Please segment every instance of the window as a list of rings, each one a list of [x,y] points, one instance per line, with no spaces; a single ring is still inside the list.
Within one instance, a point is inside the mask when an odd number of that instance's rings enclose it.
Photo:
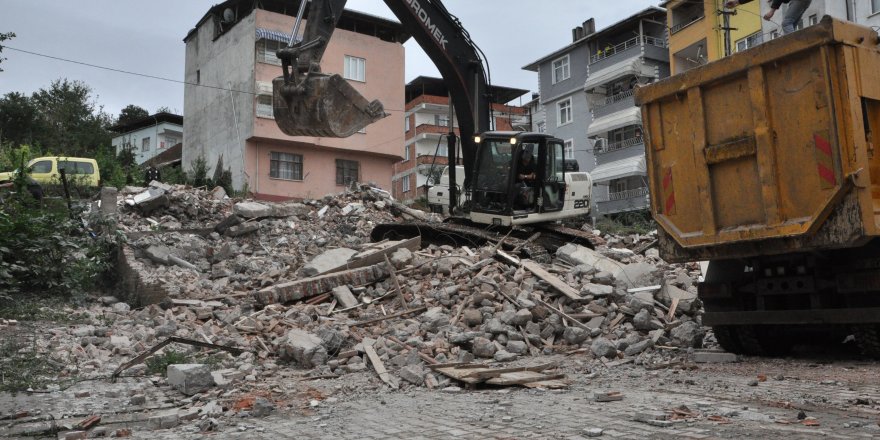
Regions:
[[[336,162],[336,185],[347,185],[358,180],[359,168],[359,163],[356,161],[337,159]]]
[[[289,180],[303,180],[303,155],[275,152],[270,152],[270,178]]]
[[[561,126],[572,122],[572,109],[571,98],[557,103],[557,126]]]
[[[197,70],[196,73],[196,84],[200,84],[200,70]]]
[[[628,187],[627,182],[627,180],[623,179],[613,180],[611,187],[612,185],[612,193],[621,193],[627,191]]]
[[[142,151],[149,151],[150,149],[150,137],[146,137],[142,139]]]
[[[272,96],[270,95],[258,95],[256,101],[256,115],[257,117],[274,119]]]
[[[566,56],[556,60],[552,62],[553,68],[553,84],[566,80],[570,77],[570,66],[569,62],[570,58],[568,54]]]
[[[872,7],[872,13],[876,13],[880,12],[880,0],[873,0],[871,1]]]
[[[169,136],[165,136],[165,147],[169,148],[177,144],[178,142],[177,138]]]
[[[566,140],[564,143],[564,158],[567,159],[574,159],[574,147],[573,140]]]
[[[365,59],[346,55],[344,62],[344,71],[343,78],[364,82],[365,82]]]
[[[757,32],[737,41],[736,44],[736,51],[739,52],[750,48],[756,46],[762,42],[762,36],[761,32]]]
[[[411,147],[407,146],[404,149],[404,161],[407,161],[411,159],[410,148]]]
[[[772,40],[778,38],[779,36],[779,31],[777,30],[773,30],[775,31],[771,31],[770,35],[770,39]]]
[[[402,177],[401,181],[402,185],[402,192],[405,193],[409,192],[411,188],[410,187],[410,175],[405,175],[407,176]]]
[[[405,132],[411,131],[409,130],[411,129],[410,122],[410,116],[405,116],[404,120],[405,122]]]
[[[50,173],[52,170],[52,162],[48,160],[42,160],[44,161],[39,161],[31,165],[31,173]]]
[[[538,133],[542,133],[546,132],[546,122],[544,121],[542,121],[537,124],[537,128],[536,129]]]
[[[262,39],[257,41],[256,51],[257,57],[257,61],[263,63],[273,64],[278,66],[282,65],[281,60],[277,57],[276,52],[281,48],[286,46],[286,44],[278,41]]]
[[[814,14],[809,17],[809,27],[818,23],[818,19],[816,14]]]
[[[449,119],[447,115],[435,115],[435,125],[445,127],[449,127]]]
[[[66,173],[71,175],[78,174],[94,174],[94,168],[93,164],[87,162],[71,161],[60,161],[58,164],[58,170],[64,169]]]

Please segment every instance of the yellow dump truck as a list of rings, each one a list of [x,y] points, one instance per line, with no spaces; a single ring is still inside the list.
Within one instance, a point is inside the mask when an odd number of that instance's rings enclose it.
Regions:
[[[636,97],[643,114],[652,213],[659,226],[661,257],[672,262],[710,260],[699,294],[706,308],[703,323],[712,326],[721,345],[729,351],[751,354],[779,354],[789,349],[795,338],[817,328],[825,334],[852,334],[867,353],[880,356],[880,215],[880,152],[874,149],[880,134],[880,41],[872,29],[826,17],[816,25],[636,90]]]

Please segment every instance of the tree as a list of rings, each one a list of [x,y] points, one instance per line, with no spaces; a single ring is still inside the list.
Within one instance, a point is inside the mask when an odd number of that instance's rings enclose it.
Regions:
[[[99,147],[110,144],[111,136],[107,129],[112,122],[112,118],[108,115],[93,101],[91,88],[83,82],[61,79],[53,82],[48,89],[41,89],[34,93],[30,100],[40,113],[44,131],[35,137],[39,144],[50,151],[73,156],[89,156],[94,154]]]
[[[156,111],[156,113],[165,113],[176,114],[177,112],[167,106],[160,106]]]
[[[35,137],[42,132],[41,114],[28,96],[17,92],[9,92],[0,99],[0,142],[9,143],[13,145],[30,144],[34,143]]]
[[[0,42],[2,42],[15,37],[16,36],[15,34],[10,32],[11,33],[0,33]],[[1,44],[0,47],[0,53],[2,53],[3,46]],[[1,62],[7,58],[4,58],[0,57],[0,62]],[[0,68],[0,72],[4,71],[2,70],[4,69]]]
[[[131,104],[121,110],[120,114],[117,120],[117,124],[121,125],[129,123],[145,117],[150,116],[147,110],[139,106]]]

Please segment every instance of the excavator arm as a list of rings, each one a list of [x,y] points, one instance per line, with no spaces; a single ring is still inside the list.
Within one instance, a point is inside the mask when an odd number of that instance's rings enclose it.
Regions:
[[[320,60],[343,12],[347,0],[311,0],[302,40],[280,50],[277,56],[282,60],[284,75],[273,82],[275,98],[274,111],[277,124],[286,134],[296,136],[346,137],[385,116],[382,104],[377,101],[369,102],[338,75],[328,75],[320,72]],[[480,52],[458,20],[448,12],[440,0],[383,0],[409,34],[416,40],[436,66],[447,85],[458,120],[463,165],[466,172],[465,187],[469,187],[476,151],[474,135],[489,130],[490,102],[487,75]],[[302,3],[294,31],[298,29],[305,7]]]

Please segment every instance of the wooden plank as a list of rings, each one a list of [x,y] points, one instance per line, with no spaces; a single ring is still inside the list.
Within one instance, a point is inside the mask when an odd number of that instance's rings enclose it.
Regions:
[[[546,375],[541,373],[529,371],[523,371],[521,372],[516,372],[506,373],[498,377],[490,379],[486,381],[487,384],[503,386],[519,385],[523,385],[528,383],[561,379],[565,378],[565,374]]]
[[[521,367],[499,368],[490,369],[486,371],[475,371],[470,373],[465,377],[469,377],[486,379],[500,376],[505,373],[522,372],[540,372],[547,369],[557,367],[558,363],[549,363],[537,365]]]
[[[544,380],[542,381],[532,382],[521,385],[528,388],[556,389],[561,389],[566,388],[570,385],[567,382],[559,380]]]
[[[672,302],[668,312],[666,316],[667,321],[671,321],[674,319],[675,313],[679,304],[680,300],[681,299],[677,297],[672,299]]]
[[[425,312],[427,309],[426,305],[418,308],[406,310],[401,312],[375,319],[356,323],[350,325],[350,327],[353,327],[369,325],[383,321],[411,314]]]
[[[546,308],[553,313],[571,321],[574,325],[590,332],[593,330],[583,323],[575,319],[569,315],[553,307],[549,304],[536,297],[532,299]]]
[[[536,262],[529,260],[523,260],[521,265],[539,278],[547,282],[561,293],[567,297],[574,300],[583,300],[578,291],[567,284],[557,277],[548,272]]]
[[[391,275],[390,275],[394,283],[397,295],[403,309],[406,310],[408,309],[405,298],[398,280],[396,271],[393,265],[390,261],[387,255],[384,255],[384,259],[389,269]]]
[[[368,357],[372,366],[382,381],[389,385],[392,389],[397,389],[398,385],[387,371],[383,363],[372,345],[376,341],[370,341],[370,344],[366,344],[367,340],[365,340],[363,346],[365,353]]]

